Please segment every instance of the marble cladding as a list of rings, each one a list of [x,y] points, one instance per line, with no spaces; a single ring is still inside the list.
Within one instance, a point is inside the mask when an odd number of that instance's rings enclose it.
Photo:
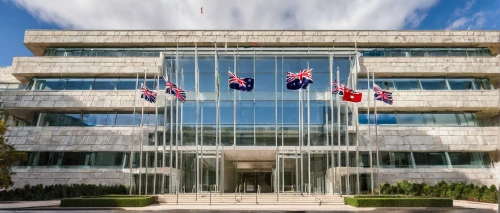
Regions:
[[[13,71],[13,68],[10,66],[6,67],[0,67],[0,83],[19,83],[21,82],[12,75]]]
[[[375,103],[378,111],[435,111],[476,111],[496,109],[495,110],[500,109],[500,90],[446,90],[436,91],[414,90],[394,90],[392,95],[394,100],[394,104],[390,105],[380,101],[373,101],[373,91],[370,91],[370,95],[366,90],[360,90],[363,94],[362,102],[357,106],[361,109],[366,109],[368,106],[368,98],[370,98],[370,108],[373,110]]]
[[[57,77],[61,76],[82,77],[94,77],[98,76],[103,77],[107,76],[116,77],[135,77],[137,73],[142,77],[146,71],[149,77],[153,77],[154,73],[159,71],[163,62],[160,57],[15,57],[13,61],[12,74],[18,79],[24,83],[26,83],[33,77]]]
[[[140,98],[140,91],[126,90],[102,91],[97,90],[91,91],[72,91],[68,90],[64,91],[37,91],[16,90],[4,91],[4,92],[0,99],[3,102],[6,109],[20,110],[18,109],[62,109],[66,111],[97,110],[103,111],[108,110],[127,111],[132,112],[134,105],[134,98],[135,102],[136,110],[141,108],[144,104],[145,109],[150,111],[154,109],[156,103],[152,103]],[[158,106],[165,106],[165,91],[159,90],[157,101]],[[166,100],[174,100],[175,96],[168,95]]]
[[[500,147],[500,142],[499,137],[500,127],[426,127],[422,126],[408,127],[402,127],[387,125],[378,125],[378,136],[377,140],[381,151],[427,151],[431,150],[436,151],[485,151],[498,150]],[[369,141],[376,142],[375,129],[372,125],[370,141],[368,135],[368,125],[359,125],[359,140],[360,146],[366,146],[362,149],[368,148]],[[375,146],[375,143],[372,144],[373,151]]]
[[[433,185],[443,180],[450,182],[461,182],[477,184],[483,184],[489,186],[499,183],[497,179],[498,175],[495,168],[483,168],[479,169],[467,168],[459,168],[461,169],[453,168],[398,168],[396,169],[382,168],[380,170],[380,183],[382,184],[386,183],[393,184],[405,180],[407,180],[411,182],[420,183],[424,182],[428,184]]]
[[[414,76],[418,77],[423,76],[463,76],[472,77],[497,76],[500,71],[500,57],[361,57],[360,62],[360,77],[366,77],[366,71],[374,72],[376,77],[395,77]]]

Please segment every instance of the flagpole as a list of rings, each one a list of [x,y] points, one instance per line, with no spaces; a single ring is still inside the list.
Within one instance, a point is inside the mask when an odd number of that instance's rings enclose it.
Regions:
[[[173,117],[173,113],[174,115],[173,108],[173,99],[170,99],[170,139],[169,144],[170,148],[169,163],[170,170],[169,179],[169,193],[173,192],[173,177],[172,179],[174,165],[173,164],[173,141],[174,143],[173,136],[173,122],[174,124]],[[177,69],[179,63],[178,62],[178,48],[177,48],[175,60],[175,67],[173,68]],[[171,69],[171,71],[169,75],[169,80],[170,82],[173,77],[173,69]]]
[[[183,145],[183,121],[183,113],[184,103],[180,104],[180,121],[180,144]],[[184,87],[184,72],[183,65],[181,65],[181,73],[180,71],[181,76],[180,79],[181,77],[179,88],[180,89]],[[180,186],[182,186],[181,191],[185,191],[184,187],[185,185],[183,177],[184,173],[180,173],[179,178]],[[181,171],[184,169],[183,166],[183,152],[180,153],[179,163],[180,161],[179,166]]]
[[[307,127],[307,133],[308,151],[308,188],[307,186],[308,191],[308,195],[310,195],[311,187],[311,174],[310,176],[311,170],[311,163],[310,143],[311,143],[310,140],[310,95],[309,88],[308,86],[306,90],[307,94],[307,122],[308,120]],[[309,62],[307,62],[307,69],[309,69]]]
[[[338,153],[338,165],[339,169],[338,173],[340,182],[339,185],[339,194],[342,194],[342,189],[341,172],[340,170],[342,165],[341,164],[341,152],[340,148],[341,144],[341,137],[340,133],[341,127],[340,129],[341,124],[340,115],[340,96],[338,95],[335,97],[337,98],[336,103],[337,101],[337,135]],[[339,85],[340,87],[340,78],[339,67],[337,67],[337,82]]]
[[[149,149],[150,145],[149,141],[149,137],[150,127],[149,129],[150,120],[149,111],[147,116],[148,118],[148,123],[146,126],[146,132],[148,135],[147,141],[148,151],[146,151],[146,157],[145,180],[145,194],[147,195],[148,193],[149,179],[148,177],[149,173],[148,169],[150,165],[149,164],[149,153],[150,153]],[[156,78],[156,74],[155,72],[153,79],[153,88],[154,86],[154,79]],[[156,106],[156,101],[155,104]],[[153,158],[154,160],[154,157]]]
[[[302,90],[303,89],[299,88],[299,143],[300,161],[300,166],[301,170],[300,179],[300,190],[302,197],[303,195],[303,188],[304,190],[303,181],[303,156],[302,152],[303,140],[303,129],[302,124],[303,120],[302,101]]]
[[[276,173],[275,177],[276,181],[276,186],[277,202],[279,202],[279,189],[280,184],[279,180],[280,175],[279,173],[280,169],[279,158],[279,153],[278,134],[278,89],[277,84],[278,86],[277,69],[278,65],[277,64],[277,57],[275,54],[275,133],[276,153]]]
[[[356,194],[359,195],[360,191],[360,184],[359,163],[359,135],[358,108],[358,104],[354,104],[355,108],[355,116],[353,116],[353,120],[356,120],[355,124],[356,124],[355,128],[356,132],[355,138],[356,142],[356,174],[357,180],[356,184],[357,184]],[[358,59],[359,61],[357,46],[357,42],[355,42],[355,54],[356,54],[354,67],[355,65],[355,74],[353,74],[352,83],[353,81],[353,88],[357,90],[357,77],[359,72],[358,65]]]
[[[198,81],[199,83],[198,75],[199,71],[198,66],[198,56],[197,43],[195,43],[195,94],[195,110],[196,108],[195,118],[196,122],[195,123],[195,132],[196,158],[196,165],[197,163],[196,170],[196,187],[195,194],[196,192],[195,198],[196,202],[198,199],[198,195],[200,184],[200,172],[202,172],[203,171],[200,169],[200,165],[204,162],[200,162],[199,154],[198,149],[199,145],[198,140],[198,128],[199,114],[198,116],[199,110],[199,98],[198,94],[199,90],[199,86]]]
[[[345,133],[346,153],[346,179],[346,183],[347,185],[346,190],[346,194],[350,196],[350,172],[349,145],[349,122],[348,124],[349,119],[348,114],[349,116],[349,111],[348,106],[349,108],[349,103],[345,101],[345,116],[346,126]],[[349,80],[351,79],[351,74],[352,76],[351,70],[349,70],[348,79],[347,77],[346,84],[346,88],[350,88],[351,84],[350,86]],[[351,57],[349,54],[349,65],[351,69]],[[346,95],[346,93],[343,94]]]
[[[161,193],[164,194],[165,192],[165,164],[166,158],[165,160],[166,144],[166,137],[167,109],[167,93],[165,89],[164,104],[164,109],[163,114],[164,112],[163,127],[163,131],[162,148],[162,176]],[[163,73],[164,77],[168,75],[167,71],[168,69],[168,66]],[[165,59],[165,57],[166,56],[162,55],[162,61],[166,60]]]
[[[139,73],[136,73],[136,82],[134,92],[134,96],[133,103],[134,101],[133,108],[133,118],[132,133],[131,137],[132,139],[131,152],[130,150],[129,163],[130,170],[129,183],[129,195],[132,195],[132,171],[133,165],[132,167],[133,162],[132,157],[133,159],[133,152],[135,135],[135,128],[136,122],[135,124],[136,105],[136,100],[138,84]]]
[[[332,95],[333,87],[332,83],[333,79],[333,70],[335,50],[333,45],[332,51],[334,56],[330,56],[330,68],[329,66],[330,72],[330,83],[331,81],[330,88],[330,96],[331,94],[330,103],[330,115],[331,123],[330,127],[331,143],[331,159],[332,165],[331,163],[332,173],[332,194],[334,194],[336,189],[336,176],[335,167],[334,146],[334,122],[333,117],[334,119],[333,104],[333,93]]]
[[[284,116],[283,106],[284,102],[284,97],[283,92],[284,84],[282,80],[281,82],[281,89],[282,87],[281,100],[282,105],[281,112],[281,143],[282,141],[281,146],[284,147],[284,126],[283,122]],[[282,154],[281,163],[282,167],[281,168],[282,172],[281,177],[281,190],[284,194],[284,153]],[[281,49],[281,63],[282,61],[281,68],[281,72],[283,75],[285,74],[284,69],[284,57],[283,46]]]
[[[373,163],[373,149],[371,139],[371,127],[370,114],[371,100],[372,96],[370,94],[371,90],[370,83],[370,70],[367,69],[367,82],[368,98],[367,96],[368,104],[367,110],[368,130],[368,139],[367,144],[369,148],[369,155],[370,169],[371,193],[373,196],[374,192],[374,182]]]
[[[156,186],[157,166],[157,161],[158,139],[158,135],[157,131],[158,127],[158,100],[155,100],[155,121],[154,140],[154,148],[155,146],[154,155],[154,167],[153,186],[153,195],[157,194],[156,193]],[[159,73],[155,74],[156,78],[155,77],[156,85],[156,92],[158,95],[159,85]]]
[[[377,117],[377,105],[375,101],[374,102],[374,114],[375,132],[375,138],[376,150],[377,176],[378,193],[380,196],[380,183],[379,166],[380,168],[379,161],[379,151],[378,140],[378,136]],[[372,84],[374,84],[374,81],[375,75],[373,71],[372,76]]]
[[[219,90],[218,71],[218,63],[217,56],[218,58],[217,51],[217,43],[215,43],[215,53],[214,57],[215,63],[215,80],[217,84],[215,85],[216,93],[216,190],[215,188],[216,192],[217,193],[219,186],[220,173],[219,162],[219,138],[220,140],[219,133],[220,132],[219,125]]]
[[[139,195],[141,195],[142,181],[142,158],[143,152],[144,134],[144,102],[143,100],[141,107],[141,136],[140,153],[139,160],[140,160],[139,165],[140,169],[139,167]],[[142,85],[145,86],[146,82],[146,71],[145,69],[144,76],[144,80]],[[142,87],[141,88],[142,90]]]

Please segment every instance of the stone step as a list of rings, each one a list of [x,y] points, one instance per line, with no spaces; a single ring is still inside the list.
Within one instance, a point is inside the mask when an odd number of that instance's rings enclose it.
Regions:
[[[223,193],[225,194],[212,194],[212,196],[205,194],[181,194],[177,195],[171,194],[158,196],[158,200],[160,204],[196,205],[217,204],[251,204],[288,205],[320,205],[320,200],[322,205],[345,205],[342,197],[338,195],[305,195],[303,196],[299,194],[280,194],[277,202],[277,195],[269,193],[263,194],[259,194],[256,202],[256,194],[248,194],[236,195],[236,201],[235,198],[235,194]]]

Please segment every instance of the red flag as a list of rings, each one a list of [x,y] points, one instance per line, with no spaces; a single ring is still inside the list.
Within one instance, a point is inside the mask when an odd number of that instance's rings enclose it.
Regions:
[[[358,103],[361,102],[362,98],[362,93],[358,92],[353,92],[355,91],[349,89],[344,91],[343,99],[341,100],[346,101]]]

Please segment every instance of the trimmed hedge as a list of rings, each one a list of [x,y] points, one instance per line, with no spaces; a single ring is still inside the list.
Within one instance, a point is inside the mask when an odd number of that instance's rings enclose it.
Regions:
[[[61,185],[61,184],[45,186],[41,185],[31,186],[28,184],[22,188],[18,188],[4,191],[0,191],[0,201],[29,201],[50,200],[57,199],[78,197],[83,196],[97,196],[114,194],[119,195],[121,194],[124,195],[128,194],[125,186],[121,185],[115,185],[111,186],[107,185],[95,185],[83,184]]]
[[[63,207],[142,207],[150,205],[154,203],[155,201],[154,197],[150,196],[105,196],[103,197],[76,198],[62,199],[60,206]]]
[[[449,184],[444,181],[439,182],[433,186],[425,183],[411,183],[405,180],[406,181],[399,182],[394,185],[385,184],[381,186],[381,195],[407,195],[420,196],[433,197],[450,198],[456,200],[464,200],[485,202],[494,203],[498,203],[498,191],[495,185],[488,187],[483,185],[481,186],[472,184],[458,183],[451,183]]]
[[[405,197],[385,197],[379,196],[375,197],[364,196],[360,197],[344,197],[345,204],[357,207],[453,207],[453,200],[448,198],[427,198]]]

